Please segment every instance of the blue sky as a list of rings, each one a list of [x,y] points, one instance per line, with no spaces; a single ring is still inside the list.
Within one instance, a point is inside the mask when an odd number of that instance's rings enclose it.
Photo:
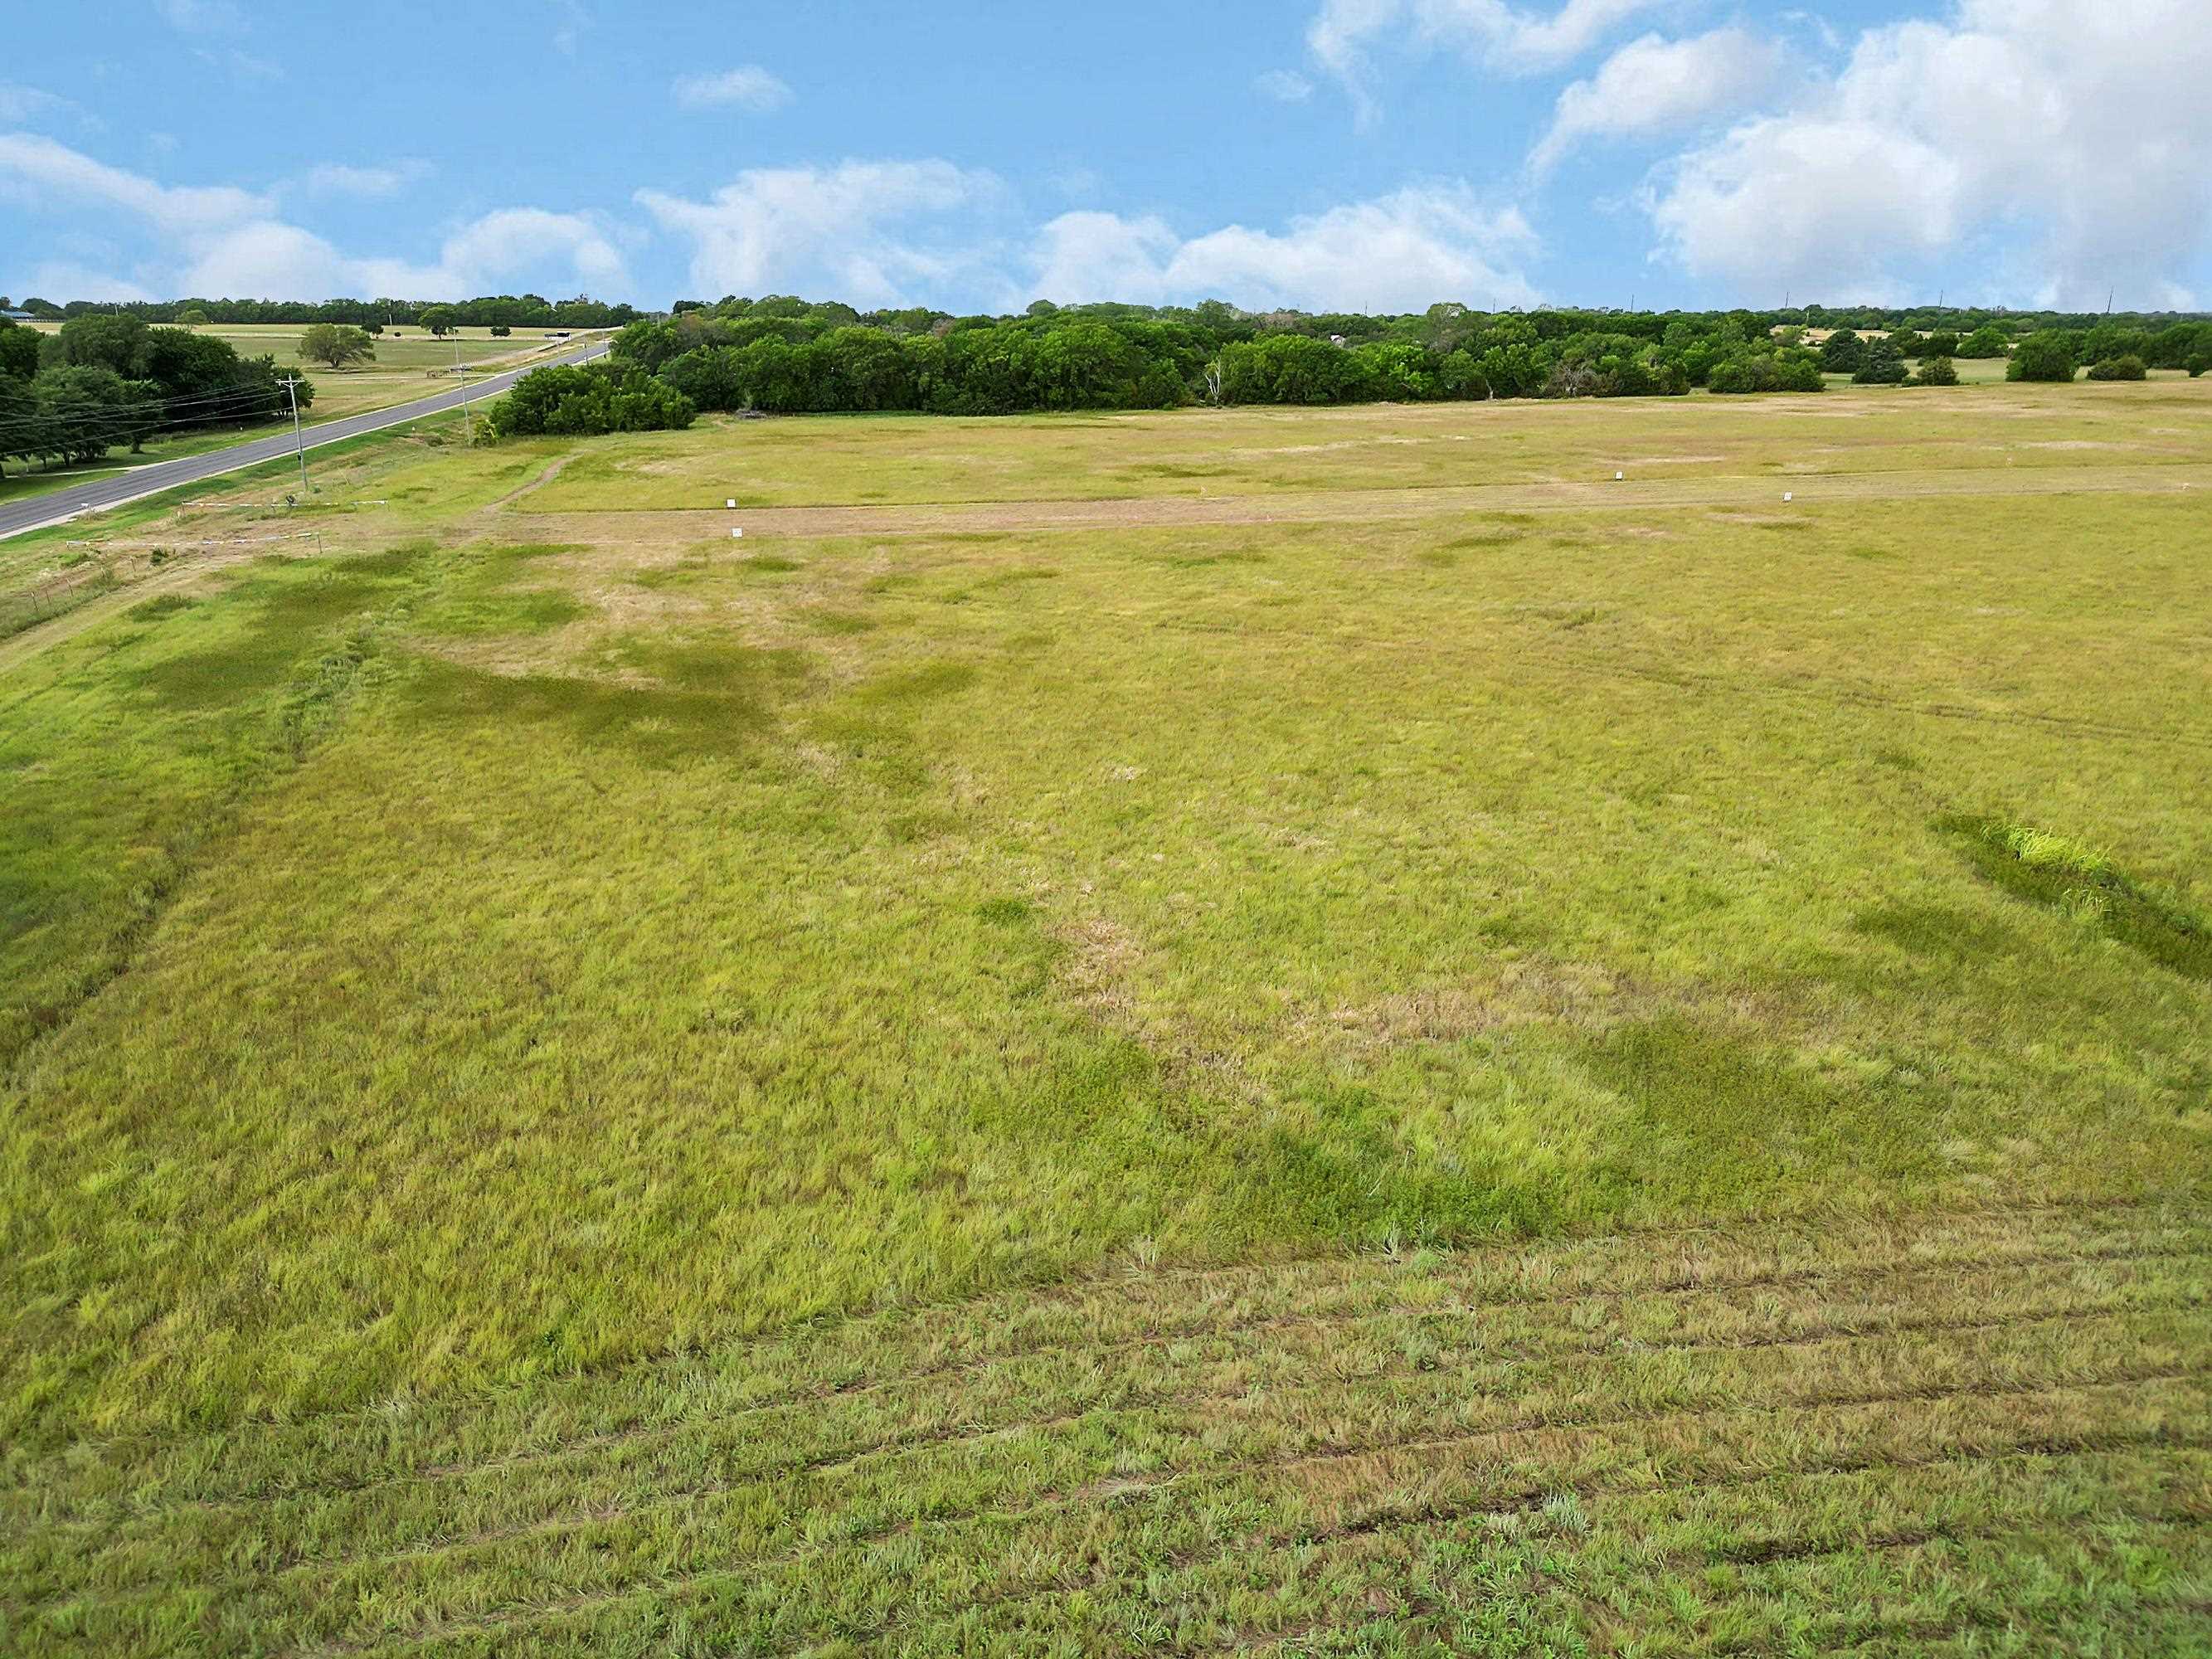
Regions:
[[[680,0],[502,0],[327,7],[236,0],[118,0],[108,7],[19,9],[0,60],[0,294],[68,298],[588,292],[643,304],[774,291],[975,310],[1102,298],[1355,309],[1548,302],[1695,306],[1929,298],[2080,306],[2212,306],[2212,7],[2201,0],[1848,0],[1809,7],[1698,0],[1141,0],[1105,9],[1013,3],[714,5]]]

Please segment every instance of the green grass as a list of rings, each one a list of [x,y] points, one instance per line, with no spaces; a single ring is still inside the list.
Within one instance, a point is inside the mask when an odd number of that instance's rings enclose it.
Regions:
[[[902,1314],[496,1395],[87,1449],[66,1461],[21,1462],[4,1492],[21,1651],[656,1654],[721,1651],[1105,1652],[1481,1653],[1947,1651],[2008,1626],[2059,1651],[2099,1638],[2127,1651],[2187,1652],[2212,1571],[2203,1504],[2211,1468],[2204,1224],[2122,1210],[1972,1219],[1903,1231],[1766,1230],[1180,1275],[1131,1274],[937,1312]]]
[[[710,416],[686,433],[610,440],[574,461],[532,501],[536,511],[720,510],[732,496],[744,508],[843,503],[910,504],[1034,500],[1208,497],[1565,481],[1610,483],[1619,471],[1635,486],[1771,476],[1782,487],[1820,480],[1857,492],[1886,474],[2201,464],[2207,405],[2199,384],[2183,378],[2127,387],[1989,385],[1947,389],[1835,388],[1818,398],[1582,400],[1542,405],[1509,402],[1311,410],[1278,408],[1009,420],[884,416],[739,422]]]
[[[1965,457],[2076,417],[2008,389],[1946,410],[1947,449],[1829,403],[1507,410],[1456,479],[1522,489],[1534,453],[1656,453],[1670,422],[1696,421],[1711,499],[1645,494],[1496,511],[1341,480],[1331,448],[1253,462],[1243,497],[1064,520],[1021,504],[1052,466],[1068,501],[1097,500],[1175,422],[762,422],[793,498],[835,497],[841,465],[919,479],[940,444],[992,446],[973,517],[788,520],[741,557],[705,556],[696,519],[553,508],[547,498],[643,441],[434,451],[393,438],[333,457],[325,489],[392,505],[323,517],[329,554],[147,568],[0,653],[0,1571],[9,1652],[1448,1651],[1970,1651],[2182,1650],[2209,1595],[2203,1519],[2211,838],[2196,492],[2130,492],[2067,449],[2041,489]],[[1299,439],[1414,451],[1437,410],[1189,417],[1184,459]],[[2212,403],[2160,385],[2081,416],[2177,481],[2212,482]],[[1898,464],[1784,510],[1769,463],[1847,440]],[[0,547],[0,593],[50,579],[63,540]],[[1249,522],[1313,465],[1307,521]]]

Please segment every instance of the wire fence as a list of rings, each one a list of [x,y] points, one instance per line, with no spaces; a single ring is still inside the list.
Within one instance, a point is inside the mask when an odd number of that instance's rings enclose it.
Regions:
[[[311,542],[319,556],[324,551],[322,532],[311,531],[256,538],[167,538],[139,541],[77,540],[64,544],[72,551],[61,562],[39,570],[23,585],[0,595],[0,641],[59,617],[94,598],[117,590],[181,560],[200,563],[223,550]]]

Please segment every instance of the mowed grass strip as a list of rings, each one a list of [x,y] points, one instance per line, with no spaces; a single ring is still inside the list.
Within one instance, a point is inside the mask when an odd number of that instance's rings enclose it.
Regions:
[[[1504,1250],[1417,1251],[1390,1260],[1347,1255],[1199,1271],[1136,1268],[973,1304],[840,1321],[794,1334],[459,1400],[419,1401],[207,1435],[136,1437],[78,1443],[60,1457],[14,1457],[5,1473],[15,1501],[106,1514],[179,1504],[256,1504],[300,1492],[443,1479],[616,1448],[777,1412],[866,1408],[874,1396],[981,1388],[1022,1362],[1082,1367],[1109,1359],[1141,1364],[1147,1351],[1186,1343],[1260,1340],[1286,1328],[1326,1332],[1388,1320],[1483,1320],[1486,1331],[1524,1328],[1557,1337],[1566,1310],[1576,1344],[1772,1340],[1850,1318],[1922,1317],[1949,1285],[1977,1285],[2000,1299],[2077,1278],[2118,1293],[2138,1280],[2153,1288],[2212,1252],[2212,1223],[2185,1206],[2102,1204],[1988,1212],[1863,1224],[1841,1238],[1826,1226],[1661,1230]]]
[[[783,1647],[881,1633],[954,1609],[1012,1602],[1071,1595],[1079,1618],[1103,1564],[1112,1564],[1129,1607],[1156,1600],[1159,1582],[1219,1556],[1241,1564],[1261,1553],[1663,1488],[1670,1496],[1794,1476],[1810,1481],[1881,1468],[2155,1448],[2166,1461],[2207,1449],[2186,1436],[2209,1402],[2204,1388],[2174,1389],[2156,1380],[2059,1389],[1973,1388],[1956,1396],[1924,1391],[1840,1401],[1825,1395],[1641,1422],[1522,1428],[1368,1449],[1338,1446],[1259,1464],[1239,1462],[1151,1479],[1116,1475],[963,1509],[935,1470],[914,1475],[925,1490],[902,1518],[874,1528],[827,1516],[775,1551],[748,1559],[726,1510],[702,1504],[647,1536],[599,1534],[544,1544],[512,1575],[492,1551],[405,1559],[319,1585],[353,1611],[377,1604],[353,1633],[335,1633],[307,1650],[333,1653],[392,1644],[409,1651],[595,1650],[638,1629],[708,1626],[722,1637]],[[200,1606],[241,1638],[333,1629],[330,1615],[276,1613],[266,1598],[210,1596]],[[87,1631],[118,1630],[91,1609]]]
[[[1995,1331],[2014,1325],[2080,1322],[2091,1328],[2125,1310],[2148,1314],[2197,1305],[2203,1296],[2188,1274],[2064,1293],[2047,1287],[1991,1297],[1988,1285],[1970,1286],[1955,1307],[1890,1316],[1875,1310],[1841,1313],[1827,1323],[1715,1337],[1696,1329],[1623,1351],[1620,1338],[1486,1327],[1478,1340],[1436,1316],[1382,1320],[1325,1340],[1279,1340],[1255,1349],[1186,1343],[1154,1359],[1013,1368],[983,1382],[949,1384],[930,1398],[715,1421],[691,1430],[579,1446],[548,1458],[499,1462],[442,1475],[442,1491],[388,1484],[233,1505],[226,1516],[198,1505],[125,1511],[100,1522],[64,1522],[47,1512],[40,1534],[51,1574],[64,1574],[80,1548],[179,1569],[218,1571],[242,1539],[289,1533],[297,1542],[264,1547],[258,1558],[263,1571],[326,1558],[325,1539],[343,1539],[343,1556],[374,1546],[404,1549],[459,1534],[483,1539],[496,1530],[548,1533],[586,1521],[605,1505],[676,1503],[785,1474],[837,1473],[870,1460],[935,1451],[1072,1425],[1096,1413],[1239,1404],[1263,1389],[1299,1389],[1317,1371],[1359,1386],[1387,1386],[1423,1370],[1446,1370],[1469,1392],[1515,1401],[1535,1381],[1584,1375],[1603,1391],[1654,1390],[1686,1368],[1669,1357],[1758,1347],[1812,1347],[1853,1336]],[[1723,1307],[1711,1316],[1723,1325],[1742,1310]],[[129,1569],[101,1567],[104,1581]]]
[[[774,1581],[793,1595],[814,1576],[846,1582],[842,1551],[876,1551],[922,1527],[964,1557],[968,1531],[1100,1504],[1123,1505],[1156,1490],[1178,1505],[1263,1480],[1266,1516],[1307,1512],[1317,1495],[1372,1493],[1386,1511],[1476,1513],[1501,1501],[1493,1489],[1449,1498],[1455,1471],[1511,1451],[1534,1498],[1591,1486],[1556,1449],[1595,1434],[1614,1457],[1646,1457],[1674,1434],[1726,1444],[1729,1422],[1837,1415],[1856,1421],[1916,1402],[1940,1413],[1970,1403],[2102,1389],[2137,1414],[2097,1410],[2070,1432],[2160,1433],[2203,1403],[2185,1358],[2208,1346],[2202,1258],[1970,1268],[1937,1264],[1856,1290],[1812,1278],[1752,1287],[1595,1293],[1480,1305],[1465,1299],[1471,1277],[1368,1264],[1383,1286],[1444,1296],[1356,1324],[1273,1322],[1247,1338],[1174,1340],[1164,1349],[1065,1356],[921,1379],[943,1398],[832,1400],[700,1426],[686,1439],[578,1446],[569,1456],[214,1511],[193,1504],[37,1531],[16,1577],[44,1589],[39,1616],[89,1632],[150,1640],[179,1603],[178,1574],[204,1578],[203,1604],[226,1626],[341,1644],[362,1600],[396,1596],[414,1609],[401,1628],[425,1636],[550,1596],[659,1599],[674,1584]]]

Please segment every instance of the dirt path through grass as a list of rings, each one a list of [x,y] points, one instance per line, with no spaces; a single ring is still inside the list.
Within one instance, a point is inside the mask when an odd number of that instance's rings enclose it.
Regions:
[[[1710,477],[1239,495],[880,506],[740,507],[737,509],[535,512],[525,519],[522,535],[565,541],[667,542],[741,526],[748,538],[921,535],[1409,520],[1455,514],[1638,508],[1740,508],[1798,514],[1827,505],[1966,496],[2120,493],[2141,495],[2197,491],[2212,502],[2212,470],[2195,465],[2154,465],[2096,470],[2016,468],[1977,471],[1834,475],[1809,479]]]

